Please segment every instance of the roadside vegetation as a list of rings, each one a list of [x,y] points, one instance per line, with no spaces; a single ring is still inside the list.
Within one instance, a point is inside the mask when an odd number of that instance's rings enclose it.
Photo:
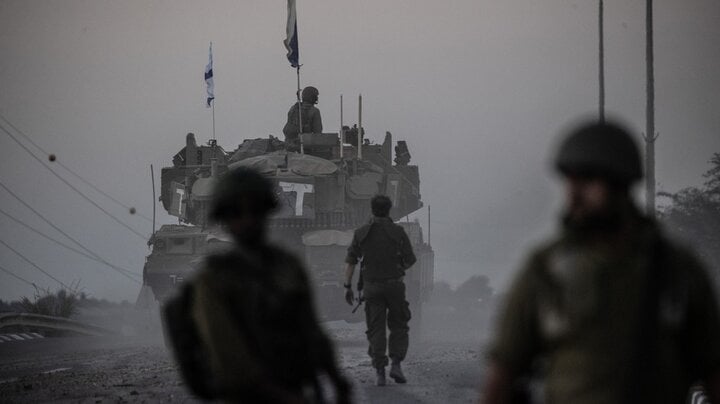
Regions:
[[[455,311],[464,312],[479,310],[488,307],[491,303],[494,297],[494,291],[489,284],[489,278],[485,275],[477,275],[470,278],[455,288],[452,288],[447,282],[437,282],[434,284],[432,297],[429,303],[439,306],[445,306],[451,308]]]
[[[87,308],[110,308],[130,306],[129,302],[116,303],[103,299],[99,299],[88,296],[85,292],[79,291],[78,284],[74,284],[69,288],[64,288],[53,291],[49,289],[36,288],[34,295],[31,297],[24,297],[19,300],[6,302],[0,299],[0,313],[5,312],[28,313],[67,318],[77,314],[80,309]]]
[[[24,312],[43,315],[68,318],[76,313],[78,306],[78,294],[73,290],[60,289],[54,293],[48,289],[37,289],[33,298],[23,297],[20,302]]]
[[[489,278],[485,275],[475,275],[456,287],[444,282],[436,282],[430,299],[424,307],[421,326],[423,338],[429,340],[450,342],[469,341],[476,341],[484,336],[489,328],[490,317],[498,297],[489,284]],[[419,325],[415,323],[411,327]]]
[[[692,246],[707,266],[718,287],[720,287],[720,153],[714,153],[709,161],[711,168],[702,176],[706,179],[702,186],[685,188],[675,193],[660,192],[659,196],[665,199],[668,203],[659,209],[659,218],[669,229],[673,233]]]

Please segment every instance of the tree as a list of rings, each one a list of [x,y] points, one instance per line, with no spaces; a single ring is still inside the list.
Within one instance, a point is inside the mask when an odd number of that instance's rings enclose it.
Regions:
[[[709,267],[711,274],[715,279],[716,284],[720,285],[720,153],[714,153],[709,162],[712,166],[703,176],[706,180],[702,187],[688,187],[674,194],[660,192],[659,196],[668,198],[671,203],[660,210],[660,219],[676,234],[683,239],[691,243],[700,257]]]
[[[487,304],[492,296],[494,290],[489,286],[489,278],[485,275],[477,275],[470,278],[460,285],[455,292],[455,298],[458,309],[470,309],[475,308],[481,305]]]

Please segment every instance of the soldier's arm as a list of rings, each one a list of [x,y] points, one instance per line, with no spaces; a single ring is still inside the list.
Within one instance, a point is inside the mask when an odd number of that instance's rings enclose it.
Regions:
[[[345,261],[346,265],[345,274],[345,284],[351,284],[355,268],[359,261],[362,256],[362,252],[358,238],[357,231],[353,237],[351,244],[348,248],[346,257]]]
[[[509,402],[511,396],[512,376],[503,366],[496,363],[491,363],[486,370],[485,375],[484,385],[479,397],[478,404],[500,404]]]
[[[688,323],[686,328],[688,335],[687,348],[690,354],[690,360],[693,368],[701,377],[706,390],[712,402],[716,403],[720,402],[720,314],[717,297],[714,292],[713,283],[704,268],[694,256],[688,253],[680,253],[681,261],[676,263],[690,274],[690,283],[688,287],[689,304],[688,311]]]
[[[348,263],[346,264],[345,275],[345,279],[344,284],[347,285],[352,285],[352,280],[356,266],[357,265]]]
[[[324,330],[319,326],[319,322],[313,301],[310,283],[301,264],[294,259],[294,267],[298,269],[296,281],[298,286],[299,298],[295,307],[297,311],[295,314],[300,320],[298,324],[299,332],[304,333],[305,341],[309,342],[312,355],[317,365],[317,370],[325,372],[333,383],[337,391],[338,398],[343,397],[347,397],[350,391],[350,385],[340,371],[337,362],[333,343]]]
[[[537,290],[536,278],[542,258],[538,254],[534,254],[513,282],[506,297],[498,319],[494,340],[491,344],[488,359],[488,371],[482,386],[479,402],[486,404],[506,403],[510,399],[512,387],[516,379],[528,370],[540,344],[539,326],[536,313],[537,307],[537,298],[535,294]]]
[[[316,109],[316,114],[315,118],[313,122],[313,133],[322,133],[323,128],[321,116],[319,109]]]
[[[320,370],[325,372],[328,377],[332,382],[336,390],[338,402],[346,402],[349,396],[351,389],[351,385],[343,374],[338,366],[333,343],[322,330],[321,331],[318,326],[319,336],[317,343],[320,350],[319,355],[319,360]]]

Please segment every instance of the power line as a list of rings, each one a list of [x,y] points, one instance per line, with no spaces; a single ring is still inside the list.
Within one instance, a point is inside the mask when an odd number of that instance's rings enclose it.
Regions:
[[[61,281],[31,261],[26,257],[22,254],[6,243],[0,239],[0,243],[20,257],[26,262],[33,266],[33,267],[60,284],[60,285],[69,290],[71,288]]]
[[[120,201],[115,197],[101,189],[65,165],[60,160],[56,160],[55,163],[64,169],[76,178],[96,191],[125,209],[130,210],[132,207]],[[27,135],[8,120],[7,118],[0,114],[0,118],[17,133],[19,134],[40,151],[46,155],[51,155],[49,153],[35,142]],[[137,215],[152,223],[152,219],[138,212]]]
[[[110,264],[96,253],[85,246],[77,240],[64,231],[27,203],[4,184],[0,180],[0,187],[1,187],[18,201],[35,214],[47,224],[73,242],[82,249],[94,257],[101,262],[107,265],[112,266],[114,265]]]
[[[0,129],[12,139],[37,161],[42,165],[56,177],[65,184],[77,193],[84,199],[111,218],[117,223],[121,225],[144,240],[148,239],[147,237],[134,229],[103,208],[89,197],[58,174],[41,159],[34,154],[8,130],[1,125],[0,124]]]
[[[88,249],[81,243],[65,232],[44,216],[27,203],[10,189],[0,180],[0,186],[13,197],[40,218],[54,229],[63,235],[84,250],[94,256],[96,256],[96,254]]]
[[[27,284],[33,287],[37,287],[36,286],[34,283],[27,280],[17,275],[12,272],[1,266],[0,265],[0,270]]]
[[[139,275],[125,268],[114,265],[99,257],[96,253],[92,256],[66,244],[50,236],[31,226],[12,216],[0,208],[0,213],[18,224],[39,235],[51,241],[56,244],[87,258],[103,264],[117,271],[121,274],[138,283],[140,283],[135,277]]]
[[[113,269],[120,271],[123,275],[140,276],[129,269],[114,265],[99,257],[99,255],[93,252],[94,255],[90,255],[72,247],[50,236],[31,226],[12,216],[0,208],[0,213],[18,224],[56,244],[87,258],[106,265]]]

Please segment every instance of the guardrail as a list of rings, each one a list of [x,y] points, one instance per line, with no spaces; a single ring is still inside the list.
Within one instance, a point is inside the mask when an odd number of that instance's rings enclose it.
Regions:
[[[104,328],[71,320],[65,318],[25,313],[2,313],[0,316],[0,329],[11,327],[32,327],[44,329],[48,329],[62,331],[67,331],[90,336],[104,336],[114,334],[113,332]]]

